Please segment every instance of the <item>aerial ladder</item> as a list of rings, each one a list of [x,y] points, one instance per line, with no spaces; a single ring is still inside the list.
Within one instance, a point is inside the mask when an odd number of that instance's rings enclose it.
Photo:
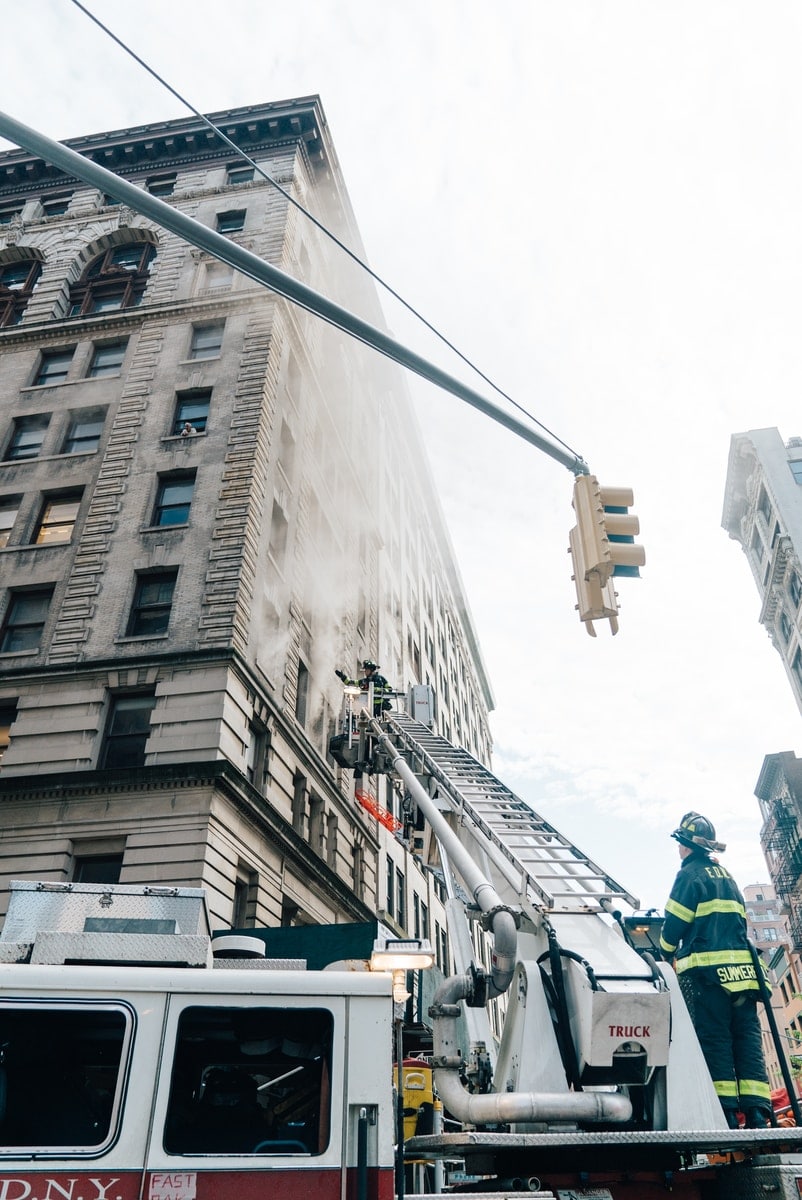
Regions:
[[[440,984],[431,1008],[435,1092],[460,1131],[414,1136],[407,1144],[408,1158],[461,1159],[479,1171],[530,1187],[542,1177],[566,1178],[607,1168],[622,1178],[644,1172],[686,1181],[674,1194],[695,1198],[699,1163],[710,1169],[707,1155],[752,1154],[802,1145],[802,1130],[729,1131],[673,970],[634,944],[630,929],[639,900],[467,752],[434,733],[431,721],[415,720],[412,696],[407,711],[371,716],[367,705],[360,716],[362,765],[397,776],[415,812],[415,849],[427,863],[443,870],[448,894],[447,913],[457,973]],[[477,920],[493,939],[490,969],[478,966],[469,927]],[[504,1007],[502,1037],[494,1039],[487,1013],[487,1002],[499,996]],[[457,1020],[466,1017],[471,1046],[461,1046]],[[634,1193],[610,1191],[612,1199]]]

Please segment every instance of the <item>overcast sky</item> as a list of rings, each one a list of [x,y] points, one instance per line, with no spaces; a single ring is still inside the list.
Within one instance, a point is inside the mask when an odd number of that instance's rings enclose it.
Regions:
[[[591,640],[577,618],[567,545],[573,518],[571,472],[452,397],[414,380],[413,392],[497,702],[493,720],[495,773],[649,906],[662,906],[679,861],[669,832],[688,808],[710,815],[729,850],[724,860],[742,885],[765,879],[754,788],[765,754],[802,749],[800,717],[780,660],[758,622],[759,599],[746,558],[720,527],[730,434],[775,425],[785,438],[802,434],[802,157],[802,9],[787,0],[769,5],[728,0],[575,0],[570,4],[523,0],[227,0],[225,6],[205,0],[87,0],[87,6],[201,111],[320,94],[371,264],[503,388],[584,458],[603,483],[632,486],[648,558],[640,580],[621,581],[621,632]],[[27,0],[4,6],[0,109],[58,139],[184,116],[184,108],[120,51],[70,0]],[[387,301],[387,318],[396,334],[458,375],[458,363]]]

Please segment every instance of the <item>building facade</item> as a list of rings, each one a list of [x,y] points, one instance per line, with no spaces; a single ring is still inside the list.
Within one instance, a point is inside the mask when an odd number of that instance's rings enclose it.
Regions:
[[[776,427],[732,435],[721,524],[732,538],[739,542],[747,558],[761,598],[759,617],[781,659],[798,706],[802,713],[802,623],[799,616],[802,603],[802,438],[794,437],[785,442]]]
[[[214,927],[337,922],[383,916],[397,929],[433,938],[444,969],[449,955],[439,882],[355,798],[354,777],[328,754],[329,738],[337,730],[343,692],[334,669],[354,675],[361,658],[371,657],[399,694],[416,682],[434,686],[437,730],[487,763],[492,695],[403,375],[397,367],[137,213],[19,149],[0,154],[0,912],[10,878],[166,883],[207,888]],[[365,258],[320,101],[313,97],[217,113],[211,118],[271,179],[265,179],[195,118],[72,140],[71,147],[235,241],[375,324],[384,325],[373,281],[308,219],[303,208]],[[384,776],[360,781],[381,807],[399,813],[401,797]]]

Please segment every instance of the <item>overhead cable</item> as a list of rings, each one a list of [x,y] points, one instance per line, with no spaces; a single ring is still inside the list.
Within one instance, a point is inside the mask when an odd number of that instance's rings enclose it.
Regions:
[[[572,454],[578,453],[496,384],[443,334],[395,290],[362,259],[274,179],[223,131],[174,88],[79,0],[72,0],[73,4],[91,20],[159,83],[274,188],[379,285],[432,333],[465,364],[499,395]]]

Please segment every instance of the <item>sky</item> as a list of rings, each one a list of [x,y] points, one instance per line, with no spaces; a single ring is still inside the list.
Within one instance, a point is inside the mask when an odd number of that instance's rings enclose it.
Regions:
[[[165,4],[160,0],[87,0],[87,7],[202,112],[319,93],[371,266],[518,403],[584,458],[603,484],[632,487],[647,557],[640,579],[620,581],[620,633],[613,639],[605,622],[592,640],[577,617],[568,548],[573,477],[566,468],[453,397],[415,379],[410,384],[496,701],[492,722],[495,773],[648,907],[662,908],[679,862],[670,832],[690,808],[709,816],[729,850],[722,859],[742,885],[767,879],[754,789],[766,754],[802,750],[802,720],[778,655],[758,621],[759,599],[745,555],[720,526],[732,433],[777,426],[785,439],[802,434],[802,153],[802,8],[786,0],[767,5],[736,0],[575,0],[570,5],[531,0],[237,0]],[[3,9],[4,54],[0,109],[56,139],[183,117],[186,109],[130,59],[69,0],[26,0]],[[503,406],[500,398],[389,298],[382,303],[394,335]]]

